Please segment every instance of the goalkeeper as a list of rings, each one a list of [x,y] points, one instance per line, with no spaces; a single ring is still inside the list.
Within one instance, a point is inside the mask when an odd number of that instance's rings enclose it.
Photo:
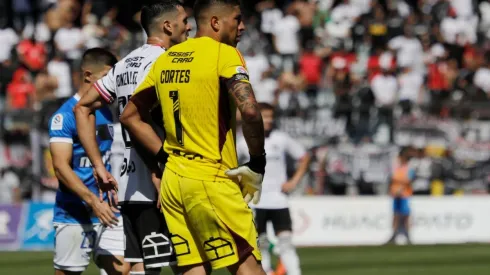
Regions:
[[[174,46],[156,60],[149,72],[136,90],[120,118],[121,122],[136,140],[157,157],[165,153],[169,155],[162,178],[161,191],[161,205],[170,231],[179,266],[184,274],[209,274],[208,270],[227,267],[232,274],[266,275],[260,264],[261,257],[257,242],[257,234],[251,209],[247,205],[248,201],[258,204],[266,161],[264,146],[264,127],[262,117],[249,80],[249,75],[241,55],[235,47],[245,27],[241,19],[240,4],[238,0],[197,0],[194,9],[198,27],[196,38]],[[243,130],[250,155],[250,162],[238,167],[235,143],[235,107],[241,112],[244,121]],[[164,145],[145,119],[149,115],[148,111],[156,103],[160,103],[166,132]]]

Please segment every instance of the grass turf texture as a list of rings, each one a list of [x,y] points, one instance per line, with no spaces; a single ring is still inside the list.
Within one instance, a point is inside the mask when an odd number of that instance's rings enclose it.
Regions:
[[[429,275],[488,275],[490,271],[490,245],[473,244],[469,245],[412,246],[355,247],[315,248],[303,248],[298,250],[304,275],[319,275],[323,274],[334,275],[389,275],[406,274]],[[42,274],[54,274],[52,266],[52,252],[0,252],[0,274],[8,275],[13,274],[19,275]],[[92,264],[84,274],[95,275],[100,273]],[[212,274],[230,274],[224,270],[218,270]],[[167,268],[161,274],[171,274]]]

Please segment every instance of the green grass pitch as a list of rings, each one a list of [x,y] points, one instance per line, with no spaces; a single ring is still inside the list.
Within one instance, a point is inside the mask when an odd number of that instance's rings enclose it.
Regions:
[[[490,275],[490,245],[471,244],[471,245],[410,246],[357,247],[303,248],[298,250],[304,275],[391,275],[406,274],[429,275]],[[33,275],[54,274],[52,267],[52,252],[0,252],[0,274],[11,275]],[[92,264],[84,274],[95,275],[100,274]],[[222,269],[212,274],[229,274]],[[171,274],[167,269],[161,274]]]

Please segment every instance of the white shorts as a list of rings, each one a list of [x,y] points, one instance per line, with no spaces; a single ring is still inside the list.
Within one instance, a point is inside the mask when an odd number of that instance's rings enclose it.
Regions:
[[[96,244],[96,249],[94,255],[96,259],[100,255],[124,256],[125,246],[125,240],[123,224],[123,220],[122,216],[118,218],[119,220],[118,225],[112,228],[103,226],[99,226],[98,233],[98,240]]]
[[[54,223],[55,235],[55,243],[54,266],[55,269],[74,272],[84,272],[90,262],[92,252],[95,260],[100,255],[105,255],[124,256],[124,243],[123,222],[121,217],[117,226],[113,228],[106,228],[100,224],[90,225],[70,224]]]

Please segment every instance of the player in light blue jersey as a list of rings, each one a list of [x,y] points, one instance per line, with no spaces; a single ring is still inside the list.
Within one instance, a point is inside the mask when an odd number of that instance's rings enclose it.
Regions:
[[[73,108],[84,93],[92,86],[95,81],[105,75],[118,60],[108,51],[98,48],[86,50],[82,59],[83,82],[78,93],[65,102],[55,113],[51,119],[49,127],[50,145],[54,168],[60,184],[57,192],[54,210],[55,245],[54,266],[56,275],[80,274],[89,266],[91,252],[94,251],[95,260],[101,269],[101,274],[128,274],[129,266],[124,264],[124,237],[122,219],[117,210],[109,205],[106,194],[103,202],[99,198],[99,190],[93,174],[92,166],[78,138]],[[110,156],[113,137],[112,115],[109,109],[103,108],[95,112],[98,146],[103,155],[106,168],[110,169]]]

